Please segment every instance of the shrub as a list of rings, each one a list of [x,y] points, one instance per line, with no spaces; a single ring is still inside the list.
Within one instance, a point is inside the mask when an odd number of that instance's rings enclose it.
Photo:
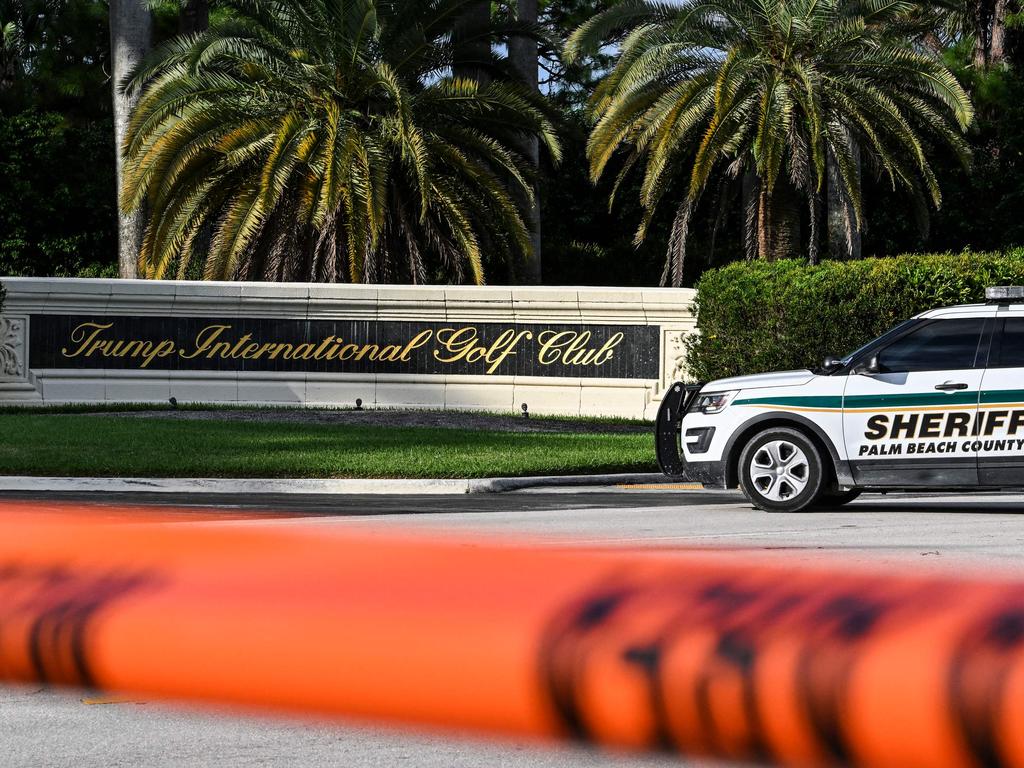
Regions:
[[[944,306],[982,301],[986,285],[1024,284],[1024,248],[1004,254],[978,253],[911,255],[844,262],[831,261],[812,267],[800,261],[742,262],[706,272],[699,283],[695,310],[699,334],[688,339],[688,378],[699,381],[767,371],[805,368],[820,365],[825,356],[849,353],[897,323],[920,312]]]

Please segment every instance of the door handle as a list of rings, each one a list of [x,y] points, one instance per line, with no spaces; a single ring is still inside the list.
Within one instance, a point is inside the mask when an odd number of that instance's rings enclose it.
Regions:
[[[946,391],[956,391],[968,389],[967,383],[961,383],[946,382],[935,386],[935,390]]]

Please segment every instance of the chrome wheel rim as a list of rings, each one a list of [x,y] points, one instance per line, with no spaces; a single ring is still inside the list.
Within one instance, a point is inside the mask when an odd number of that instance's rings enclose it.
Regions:
[[[763,445],[755,450],[750,461],[749,472],[754,490],[761,496],[771,501],[782,502],[793,499],[801,494],[809,482],[810,466],[806,455],[800,447],[786,440],[774,440]]]

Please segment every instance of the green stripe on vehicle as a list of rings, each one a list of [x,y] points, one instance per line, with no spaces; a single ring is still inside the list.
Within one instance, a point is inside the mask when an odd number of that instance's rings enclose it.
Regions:
[[[757,405],[787,407],[842,409],[843,398],[836,396],[804,396],[802,397],[776,397],[740,399],[735,401],[735,405]]]
[[[983,390],[981,394],[981,402],[984,404],[996,404],[1005,403],[1024,402],[1024,390]]]
[[[845,399],[845,407],[861,409],[911,407],[943,405],[977,405],[979,395],[977,391],[969,391],[957,392],[941,392],[889,395],[872,395],[850,396]]]
[[[746,398],[736,400],[734,405],[745,405],[784,408],[851,409],[918,407],[941,405],[964,406],[976,405],[979,401],[979,394],[976,390],[947,393],[942,392],[886,395],[858,395],[845,397],[831,396],[809,396]],[[986,390],[980,393],[980,403],[985,404],[994,404],[1024,402],[1024,390]]]

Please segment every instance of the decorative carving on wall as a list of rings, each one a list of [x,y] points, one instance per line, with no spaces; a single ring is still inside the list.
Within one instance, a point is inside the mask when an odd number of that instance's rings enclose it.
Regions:
[[[662,338],[662,376],[649,395],[648,402],[659,399],[662,392],[674,382],[683,379],[686,367],[686,356],[685,339],[693,331],[681,329],[668,329],[663,331]]]
[[[689,334],[687,331],[676,330],[669,333],[669,355],[668,359],[672,364],[670,374],[666,383],[666,387],[675,381],[682,379],[686,371],[686,352],[685,341]]]
[[[22,317],[0,316],[0,380],[24,379],[26,372],[26,319]]]

